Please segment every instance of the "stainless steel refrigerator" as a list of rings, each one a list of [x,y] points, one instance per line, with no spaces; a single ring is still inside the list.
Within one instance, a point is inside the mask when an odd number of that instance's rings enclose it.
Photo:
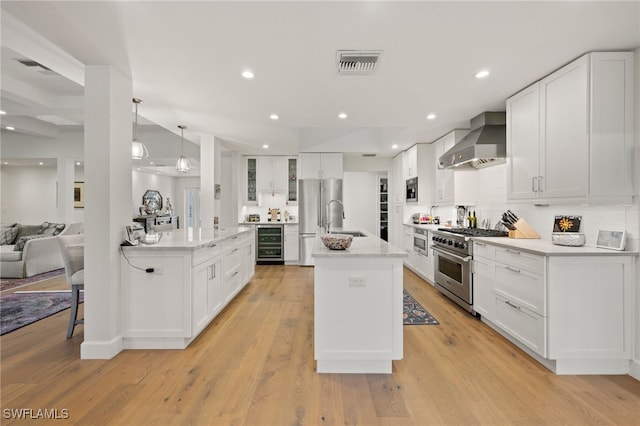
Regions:
[[[316,236],[318,232],[324,233],[327,222],[329,220],[331,228],[341,228],[343,223],[342,188],[342,179],[305,179],[299,181],[299,265],[306,266],[314,265],[310,254],[317,240]],[[333,203],[328,207],[330,200],[337,200],[341,203]]]

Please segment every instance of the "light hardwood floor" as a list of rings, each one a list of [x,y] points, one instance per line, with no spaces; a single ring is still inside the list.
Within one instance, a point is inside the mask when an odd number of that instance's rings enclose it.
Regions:
[[[405,268],[404,287],[438,319],[440,326],[413,325],[404,327],[404,360],[394,362],[393,375],[316,374],[313,356],[313,268],[289,266],[257,266],[255,278],[186,350],[148,351],[124,351],[111,360],[79,360],[79,346],[83,339],[83,326],[77,326],[73,339],[65,339],[68,310],[1,337],[1,424],[26,424],[7,417],[7,409],[68,409],[67,420],[52,420],[51,424],[194,425],[522,425],[638,425],[640,421],[640,383],[629,376],[555,376],[502,337],[440,295],[433,287]],[[35,286],[66,288],[61,278]]]

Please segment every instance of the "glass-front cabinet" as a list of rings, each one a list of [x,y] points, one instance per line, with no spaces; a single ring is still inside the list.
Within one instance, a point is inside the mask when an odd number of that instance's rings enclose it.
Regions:
[[[245,157],[245,186],[246,190],[245,197],[245,204],[257,204],[258,201],[257,196],[257,157]]]
[[[297,204],[298,200],[297,167],[298,162],[297,157],[288,158],[288,177],[287,200],[289,205],[293,204]]]

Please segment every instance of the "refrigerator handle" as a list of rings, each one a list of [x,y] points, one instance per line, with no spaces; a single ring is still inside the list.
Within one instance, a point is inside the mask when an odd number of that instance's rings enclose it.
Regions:
[[[320,191],[318,203],[318,216],[317,214],[318,221],[318,225],[321,229],[323,226],[322,210],[323,192],[323,183],[321,180],[319,183]]]

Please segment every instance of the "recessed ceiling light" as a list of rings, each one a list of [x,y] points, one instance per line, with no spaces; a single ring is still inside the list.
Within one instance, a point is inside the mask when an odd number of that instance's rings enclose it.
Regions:
[[[244,77],[246,79],[250,79],[254,78],[254,74],[253,72],[249,70],[246,70],[242,72],[242,77]]]
[[[432,120],[436,118],[436,114],[432,113],[428,114],[426,118],[429,120]]]
[[[11,126],[6,126],[5,128],[8,130],[15,130],[15,128]]]
[[[6,113],[6,111],[2,110],[0,110],[0,115],[5,115]]]
[[[154,165],[154,162],[152,161],[150,161],[150,165]]]
[[[42,166],[43,165],[45,164],[42,162],[37,163]]]
[[[10,164],[6,161],[2,164],[6,165]]]
[[[270,117],[270,119],[274,120],[278,120],[279,118],[280,117],[276,114],[271,114]]]
[[[347,114],[343,112],[344,113],[340,113],[338,116],[338,118],[342,119],[346,119],[348,116]]]
[[[397,144],[393,144],[391,148],[394,149],[398,149],[398,145]]]
[[[264,149],[268,149],[269,147],[269,145],[267,144],[263,144],[262,147]]]
[[[480,79],[487,77],[489,75],[489,71],[487,70],[481,70],[475,74],[475,78]]]
[[[78,161],[77,163],[76,161],[76,165],[79,166],[82,164]]]

